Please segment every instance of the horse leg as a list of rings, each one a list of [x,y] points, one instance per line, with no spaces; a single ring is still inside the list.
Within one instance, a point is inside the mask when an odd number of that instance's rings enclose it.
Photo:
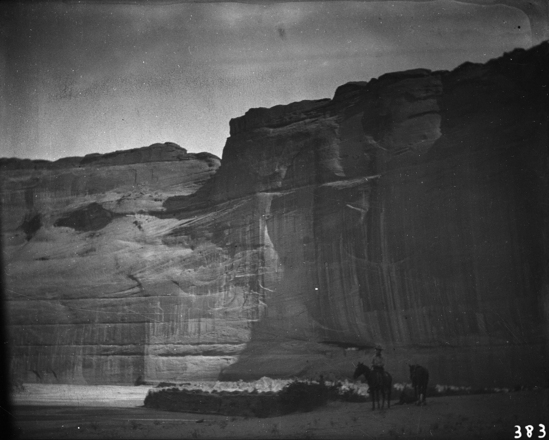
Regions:
[[[389,386],[388,391],[388,397],[387,401],[388,409],[390,408],[391,392],[391,386]]]
[[[382,409],[384,408],[385,400],[385,394],[383,388],[381,388],[379,392],[380,394],[380,409]]]

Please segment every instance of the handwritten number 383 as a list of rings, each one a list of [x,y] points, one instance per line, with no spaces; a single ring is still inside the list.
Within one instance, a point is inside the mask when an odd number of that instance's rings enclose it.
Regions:
[[[525,433],[526,438],[531,438],[533,434],[534,428],[534,426],[530,425],[528,425],[524,427]],[[546,435],[545,425],[541,424],[539,424],[539,435],[540,436],[536,437],[540,439],[545,437]],[[523,437],[523,432],[522,434],[521,426],[517,425],[515,425],[516,430],[514,439],[518,439]]]

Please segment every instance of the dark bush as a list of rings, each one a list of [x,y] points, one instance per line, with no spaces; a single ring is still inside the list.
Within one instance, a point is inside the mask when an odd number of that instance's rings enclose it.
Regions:
[[[145,407],[149,407],[154,398],[152,396],[153,392],[150,390],[149,390],[144,400],[144,405]]]
[[[330,388],[323,383],[312,383],[295,381],[287,385],[280,391],[279,400],[283,413],[289,413],[297,411],[302,412],[308,412],[318,407],[326,405],[330,396]]]
[[[264,395],[260,395],[252,408],[253,415],[259,418],[263,418],[277,416],[284,414],[279,400],[272,394]]]
[[[164,388],[148,392],[144,403],[146,407],[172,411],[210,413],[249,417],[269,417],[278,416],[295,412],[308,412],[326,404],[331,400],[337,400],[351,402],[363,402],[367,400],[353,389],[342,392],[341,383],[329,387],[323,382],[318,383],[314,382],[294,381],[285,386],[281,391],[261,393],[257,392],[227,391],[221,391],[209,393],[199,390],[187,390],[175,388]]]

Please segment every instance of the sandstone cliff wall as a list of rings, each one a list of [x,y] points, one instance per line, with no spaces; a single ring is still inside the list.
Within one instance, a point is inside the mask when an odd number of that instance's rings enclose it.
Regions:
[[[466,384],[541,383],[547,378],[547,203],[545,199],[547,188],[548,107],[546,77],[547,44],[531,52],[518,51],[484,65],[465,64],[453,72],[412,71],[386,75],[375,81],[341,86],[331,102],[304,103],[303,110],[292,108],[282,121],[277,110],[270,116],[252,111],[241,118],[251,122],[233,121],[214,195],[220,199],[235,198],[236,194],[261,192],[271,202],[265,211],[267,231],[278,259],[278,282],[266,290],[268,316],[256,325],[245,353],[223,373],[225,378],[267,369],[270,374],[327,370],[345,372],[353,359],[365,357],[343,348],[381,344],[387,348],[388,369],[403,379],[408,361],[427,365],[436,381]],[[264,347],[269,334],[279,341],[277,348]],[[310,341],[325,342],[314,346]]]
[[[547,270],[548,173],[548,44],[525,51],[520,49],[484,65],[466,64],[451,72],[417,70],[388,74],[375,80],[341,85],[332,99],[300,102],[268,109],[253,109],[230,123],[231,131],[219,170],[211,158],[132,164],[118,157],[115,165],[105,156],[83,167],[8,171],[3,178],[3,229],[14,369],[28,379],[89,383],[130,383],[140,376],[144,380],[223,379],[328,375],[349,376],[357,359],[369,361],[373,344],[380,343],[386,348],[387,368],[399,382],[407,379],[407,363],[418,362],[428,367],[435,383],[480,386],[544,385],[548,375],[549,304]]]
[[[8,312],[12,371],[27,381],[75,383],[133,383],[138,377],[155,376],[155,367],[149,368],[146,359],[158,359],[169,365],[172,356],[218,351],[215,344],[222,344],[224,357],[232,350],[224,345],[227,339],[239,340],[239,327],[225,337],[206,337],[204,351],[192,344],[193,340],[211,331],[212,318],[202,317],[200,310],[209,308],[213,300],[209,296],[181,295],[182,289],[208,292],[217,272],[210,260],[215,260],[216,248],[207,247],[189,259],[190,247],[164,237],[180,221],[153,217],[148,212],[162,209],[162,205],[169,196],[191,194],[214,174],[221,162],[214,155],[190,154],[180,147],[170,143],[101,156],[94,155],[51,163],[10,160],[2,160],[2,220],[5,290]],[[159,332],[174,327],[175,315],[189,338],[182,343],[177,334],[162,339],[163,350],[157,347]],[[215,363],[225,365],[227,358],[214,355],[211,374],[218,373]],[[192,377],[193,366],[184,368]]]

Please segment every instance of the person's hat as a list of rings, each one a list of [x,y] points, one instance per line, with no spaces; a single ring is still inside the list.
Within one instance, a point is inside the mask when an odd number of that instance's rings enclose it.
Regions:
[[[378,350],[382,351],[383,349],[381,345],[377,344],[375,347],[376,350]]]

